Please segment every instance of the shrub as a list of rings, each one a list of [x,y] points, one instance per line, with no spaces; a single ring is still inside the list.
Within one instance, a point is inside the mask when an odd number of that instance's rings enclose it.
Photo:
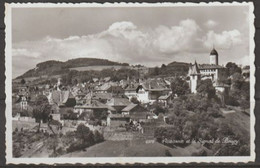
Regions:
[[[85,149],[85,148],[89,146],[85,143],[82,144],[82,143],[75,141],[77,142],[72,143],[66,150],[68,153],[76,151]]]
[[[227,96],[225,100],[225,104],[228,105],[235,106],[239,106],[239,102],[234,98],[230,96]]]
[[[165,152],[165,156],[172,156],[172,155],[168,149],[166,149]]]

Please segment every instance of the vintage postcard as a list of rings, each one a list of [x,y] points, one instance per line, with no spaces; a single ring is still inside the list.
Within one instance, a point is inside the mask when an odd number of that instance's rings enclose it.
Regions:
[[[7,163],[60,164],[70,163],[95,164],[157,163],[220,162],[249,162],[255,160],[255,135],[254,96],[255,92],[254,39],[255,30],[254,25],[253,2],[227,3],[212,2],[210,3],[88,3],[69,4],[63,3],[17,3],[5,4],[6,46],[5,54],[6,82],[6,155]]]

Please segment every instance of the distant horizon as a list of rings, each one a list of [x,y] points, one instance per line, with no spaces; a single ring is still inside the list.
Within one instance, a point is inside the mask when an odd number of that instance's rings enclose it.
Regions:
[[[37,67],[37,64],[43,63],[44,62],[53,61],[64,62],[62,63],[69,61],[69,60],[85,58],[88,59],[100,59],[100,60],[103,58],[98,58],[90,57],[92,58],[86,57],[79,57],[81,58],[76,58],[65,60],[66,61],[57,60],[51,59],[53,60],[48,60],[41,62],[40,62],[36,64],[35,65],[33,68],[27,70],[26,72]],[[155,65],[157,66],[146,66],[142,64],[130,64],[126,62],[119,62],[113,61],[113,62],[122,64],[125,63],[129,64],[129,66],[134,66],[139,65],[149,68],[161,67],[162,64],[159,66]],[[196,61],[198,64],[210,64],[208,63],[201,63],[197,61],[196,60],[193,62],[192,62],[174,61],[176,60],[172,61],[168,63],[162,63],[165,64],[166,66],[169,65],[171,63],[176,62],[180,63],[195,64],[193,63]],[[82,67],[99,66],[124,66],[122,65],[90,65],[88,66],[79,66],[77,67]],[[238,66],[242,68],[242,67],[249,66],[249,64],[243,64],[245,65],[239,64],[238,64],[234,61],[232,62],[231,60],[232,63],[236,63]],[[228,62],[224,63],[226,64],[217,64],[224,67],[225,67],[227,63],[230,63]],[[20,76],[24,74],[25,72],[22,74],[14,77],[11,79],[15,79]],[[105,60],[111,61],[112,60],[106,59],[102,59]]]
[[[142,7],[92,8],[88,7],[84,8],[16,8],[12,9],[12,41],[13,77],[20,76],[30,69],[34,68],[36,64],[49,60],[65,61],[69,59],[82,58],[93,58],[106,59],[116,62],[125,62],[133,65],[140,64],[150,67],[159,66],[170,63],[174,61],[180,62],[193,63],[196,59],[199,64],[209,63],[209,54],[214,45],[219,54],[219,65],[225,65],[229,62],[235,62],[236,64],[249,65],[249,8],[247,4],[238,6],[199,6],[173,7]],[[21,62],[26,62],[26,64],[21,64]]]

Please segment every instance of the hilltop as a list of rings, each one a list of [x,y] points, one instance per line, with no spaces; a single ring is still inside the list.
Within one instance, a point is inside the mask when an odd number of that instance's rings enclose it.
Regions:
[[[32,77],[46,76],[55,75],[61,75],[65,74],[69,72],[71,68],[85,67],[92,66],[126,66],[130,65],[126,63],[121,63],[110,61],[106,59],[88,58],[78,58],[76,59],[72,59],[65,62],[52,60],[47,61],[39,63],[38,63],[34,69],[31,69],[26,72],[22,75],[16,78],[17,79]]]
[[[73,59],[63,62],[61,61],[51,60],[43,62],[37,64],[35,68],[29,70],[22,75],[13,80],[19,83],[21,79],[26,79],[26,81],[43,82],[50,79],[55,78],[62,77],[67,80],[68,78],[70,83],[76,79],[79,81],[88,81],[94,78],[106,77],[109,76],[113,80],[120,80],[128,78],[126,77],[134,78],[137,76],[139,76],[138,73],[142,73],[146,77],[153,77],[158,76],[162,77],[183,76],[188,75],[189,63],[179,62],[174,61],[166,65],[164,64],[160,67],[153,67],[149,68],[147,67],[143,67],[142,71],[134,66],[131,66],[127,63],[120,63],[111,61],[106,59],[88,58],[76,58],[78,59]]]

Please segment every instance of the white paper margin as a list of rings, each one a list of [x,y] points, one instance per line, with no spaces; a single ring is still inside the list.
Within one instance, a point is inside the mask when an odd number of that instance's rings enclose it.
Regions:
[[[114,164],[127,164],[142,163],[146,164],[151,163],[161,163],[165,164],[174,163],[189,163],[193,162],[200,163],[208,163],[212,162],[217,163],[223,163],[225,162],[234,163],[255,161],[255,121],[254,109],[255,107],[255,102],[254,98],[255,94],[255,64],[254,66],[255,56],[254,51],[255,47],[254,36],[255,32],[254,21],[254,6],[252,2],[244,2],[240,3],[236,2],[228,3],[213,2],[207,3],[203,2],[199,3],[181,3],[176,3],[106,3],[102,4],[96,3],[55,3],[13,3],[9,4],[5,3],[5,23],[6,27],[5,31],[6,35],[5,42],[6,42],[5,53],[5,73],[6,79],[5,83],[6,103],[6,109],[5,113],[6,119],[6,160],[7,164],[56,164],[73,164],[77,163],[86,164],[103,164],[107,163]],[[12,34],[11,30],[12,30],[11,20],[12,8],[27,8],[46,7],[50,8],[65,7],[79,7],[77,8],[86,7],[185,7],[189,6],[194,7],[199,6],[203,6],[207,7],[212,6],[249,6],[249,19],[250,55],[249,54],[250,60],[250,156],[200,156],[194,157],[190,156],[184,157],[90,157],[58,158],[13,158],[12,153]]]

